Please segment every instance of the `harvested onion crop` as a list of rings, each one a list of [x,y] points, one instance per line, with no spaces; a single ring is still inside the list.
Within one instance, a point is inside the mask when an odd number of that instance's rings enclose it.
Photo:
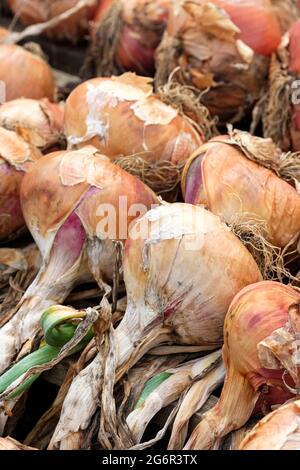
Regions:
[[[225,343],[223,349],[223,355],[226,371],[226,378],[220,398],[216,406],[206,414],[192,434],[185,449],[207,449],[212,448],[216,440],[226,435],[231,431],[239,428],[247,422],[253,412],[260,413],[270,409],[271,405],[281,404],[294,395],[299,394],[300,381],[298,356],[299,350],[297,339],[299,332],[299,306],[300,296],[298,292],[290,287],[276,282],[266,281],[245,288],[235,297],[231,304],[225,319],[224,332]]]

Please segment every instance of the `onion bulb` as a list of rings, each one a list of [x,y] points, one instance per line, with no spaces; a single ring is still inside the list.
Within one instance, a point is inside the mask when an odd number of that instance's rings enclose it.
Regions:
[[[25,176],[21,191],[21,205],[26,223],[41,253],[43,261],[40,271],[34,281],[25,293],[13,318],[0,329],[0,371],[2,372],[9,366],[24,343],[33,338],[39,329],[39,322],[42,312],[52,305],[63,302],[75,284],[90,279],[92,274],[103,290],[105,281],[113,279],[116,254],[114,240],[126,241],[128,226],[139,216],[142,209],[146,210],[159,202],[154,193],[139,180],[110,162],[108,158],[99,154],[95,148],[89,146],[77,151],[67,151],[55,152],[46,156],[36,163]]]
[[[62,104],[58,104],[52,103],[46,98],[39,100],[22,98],[7,102],[0,107],[0,126],[9,130],[13,130],[24,137],[24,139],[43,151],[61,143],[63,139],[63,126],[64,108]]]
[[[273,6],[273,10],[281,26],[282,33],[287,32],[293,24],[299,18],[300,8],[298,11],[298,0],[270,0]]]
[[[174,188],[177,182],[184,162],[191,154],[204,140],[204,136],[201,130],[201,121],[198,126],[186,116],[180,113],[177,109],[162,102],[158,96],[154,95],[150,79],[130,73],[126,73],[119,77],[103,78],[97,78],[87,81],[80,85],[70,94],[65,107],[65,132],[70,148],[79,148],[83,145],[89,144],[93,145],[106,155],[125,169],[140,177],[153,189],[158,192],[164,192]],[[203,125],[205,119],[203,114]]]
[[[269,78],[268,93],[263,108],[263,129],[265,137],[270,137],[285,151],[300,151],[300,89],[299,85],[300,81],[300,19],[291,28],[288,33],[284,36],[276,54],[273,56],[270,68]],[[281,113],[284,108],[285,112]]]
[[[207,208],[230,224],[237,222],[248,222],[252,220],[263,221],[266,228],[266,237],[268,241],[277,247],[285,247],[300,230],[300,196],[294,185],[286,181],[293,183],[291,175],[285,174],[284,158],[270,139],[261,139],[244,132],[234,131],[228,136],[213,139],[198,149],[187,162],[182,175],[182,187],[186,203],[204,204]]]
[[[0,44],[0,80],[4,82],[7,101],[22,97],[36,99],[47,98],[53,102],[55,92],[55,85],[51,69],[47,63],[38,55],[31,52],[20,46],[12,44]]]
[[[266,416],[248,433],[240,445],[239,450],[300,450],[300,400],[295,400],[287,403]]]
[[[246,2],[223,0],[195,0],[175,2],[171,11],[167,29],[156,54],[156,86],[166,84],[171,73],[176,69],[175,78],[181,83],[194,87],[201,92],[205,91],[201,97],[202,102],[209,110],[213,116],[218,116],[221,123],[238,121],[252,107],[259,97],[267,75],[268,57],[277,47],[280,41],[280,28],[269,1],[250,0]]]
[[[90,58],[95,66],[95,71],[98,76],[108,76],[121,73],[125,71],[134,71],[140,74],[147,75],[153,75],[154,71],[154,53],[162,37],[167,22],[169,7],[171,0],[103,0],[100,4],[94,20],[95,22],[93,30],[93,41],[90,53]],[[91,70],[93,76],[96,74]]]
[[[124,266],[124,277],[127,294],[127,307],[124,317],[114,334],[115,345],[111,348],[116,353],[117,378],[122,377],[134,363],[152,348],[164,343],[189,346],[201,346],[205,351],[222,345],[222,335],[224,318],[227,309],[235,294],[251,282],[261,281],[261,274],[252,256],[225,224],[221,223],[220,219],[201,207],[177,203],[163,205],[148,212],[136,222],[125,245]],[[99,372],[102,362],[101,354],[98,354],[92,363],[76,377],[71,386],[63,407],[60,421],[52,439],[50,447],[63,449],[76,448],[82,444],[82,435],[97,408],[97,402],[93,397],[98,396],[102,378]],[[85,405],[78,397],[84,397]]]
[[[260,413],[270,409],[271,405],[281,404],[300,391],[299,361],[297,352],[299,347],[297,339],[299,335],[299,306],[300,296],[298,292],[290,287],[276,282],[266,281],[247,287],[237,294],[231,304],[225,319],[224,332],[225,343],[223,347],[223,355],[226,371],[226,378],[220,398],[215,407],[204,415],[203,419],[195,429],[184,449],[207,449],[212,448],[216,440],[241,427],[247,422],[253,412]]]
[[[52,19],[73,7],[78,3],[78,0],[8,0],[8,4],[13,12],[24,25],[31,25],[36,23],[40,23],[48,21]],[[92,6],[86,6],[72,16],[61,22],[56,27],[46,30],[47,35],[51,38],[58,40],[67,38],[73,42],[75,42],[88,32],[89,22],[93,17],[96,11],[96,5]]]
[[[10,131],[0,127],[0,240],[5,240],[24,225],[24,221],[20,201],[20,186],[25,174],[29,169],[33,162],[38,159],[41,155],[38,149],[26,141],[14,131]]]

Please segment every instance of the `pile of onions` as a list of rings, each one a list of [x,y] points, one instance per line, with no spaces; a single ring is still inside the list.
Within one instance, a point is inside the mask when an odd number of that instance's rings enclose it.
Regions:
[[[78,3],[78,0],[8,0],[8,4],[13,12],[24,25],[31,25],[48,21],[54,18],[73,7]],[[68,19],[61,22],[55,27],[47,30],[46,32],[48,36],[54,39],[62,39],[66,38],[74,42],[85,35],[88,31],[90,21],[92,20],[97,8],[97,3],[96,0],[94,5],[84,7]]]
[[[298,4],[298,0],[270,0],[273,6],[273,10],[281,26],[282,34],[289,30],[293,23],[299,18],[300,8],[298,9]],[[299,6],[300,7],[300,2]]]
[[[259,97],[267,74],[268,58],[276,49],[280,41],[281,33],[279,24],[274,14],[269,0],[251,0],[244,2],[237,0],[185,0],[179,4],[175,0],[173,8],[170,12],[167,30],[156,54],[156,86],[166,83],[172,71],[176,68],[176,79],[180,82],[194,87],[200,91],[208,91],[202,95],[202,102],[210,111],[213,116],[218,116],[221,123],[238,121],[253,105]]]
[[[24,220],[20,203],[20,189],[21,183],[25,174],[29,169],[34,161],[38,159],[41,155],[38,149],[26,141],[14,131],[10,131],[0,127],[0,240],[5,240],[24,225]]]
[[[92,273],[103,290],[104,281],[111,280],[114,276],[116,253],[114,240],[126,241],[128,226],[140,215],[141,207],[146,211],[158,202],[154,193],[139,180],[113,164],[93,147],[89,146],[77,151],[63,151],[50,154],[36,162],[24,178],[21,190],[21,200],[23,213],[28,227],[40,250],[43,260],[39,273],[24,295],[13,318],[0,329],[0,373],[6,369],[26,342],[33,339],[39,329],[39,322],[42,312],[53,304],[63,302],[75,284],[90,279]],[[112,228],[106,220],[112,218]],[[110,232],[105,232],[108,223]]]
[[[46,98],[39,100],[25,98],[15,99],[4,104],[0,108],[0,125],[6,129],[15,131],[19,135],[23,136],[24,139],[43,151],[60,144],[63,140],[64,108],[63,104],[52,103]]]
[[[287,173],[289,156],[282,156],[271,140],[253,137],[244,132],[234,131],[231,135],[213,139],[198,149],[187,162],[182,175],[182,187],[186,203],[202,204],[229,224],[240,223],[246,223],[251,220],[264,223],[266,231],[265,235],[269,242],[276,246],[281,248],[286,246],[300,230],[300,196],[296,188],[291,174]],[[295,160],[292,156],[289,163],[296,164]]]
[[[300,430],[300,400],[296,400],[288,403],[269,414],[258,423],[246,436],[240,445],[239,450],[299,450]]]
[[[278,49],[271,62],[269,78],[269,90],[263,113],[263,121],[264,135],[271,138],[285,151],[300,151],[300,89],[299,85],[300,75],[300,19],[291,28],[289,32],[284,36]],[[281,113],[284,108],[285,112]]]
[[[203,113],[203,122],[197,125],[189,118],[173,107],[164,103],[153,92],[151,79],[138,76],[127,72],[119,77],[103,78],[97,78],[87,81],[80,85],[70,94],[65,107],[65,132],[70,148],[78,148],[89,143],[93,145],[123,168],[139,177],[158,193],[172,190],[180,178],[181,171],[186,160],[204,140],[204,136],[201,130],[201,124],[206,120]]]
[[[285,403],[288,399],[299,393],[300,385],[298,349],[299,323],[299,306],[300,296],[298,292],[290,287],[276,282],[265,281],[245,288],[235,297],[231,304],[225,319],[223,355],[226,371],[226,378],[220,398],[215,407],[204,415],[203,419],[195,429],[184,449],[210,449],[218,439],[226,435],[231,431],[239,428],[247,422],[253,412],[260,413],[270,409],[272,405]]]
[[[235,294],[248,284],[261,281],[261,274],[252,256],[226,225],[221,222],[219,218],[202,208],[186,204],[175,203],[163,205],[149,212],[138,220],[132,229],[125,246],[124,267],[124,277],[127,294],[127,308],[122,321],[115,331],[110,351],[117,369],[117,380],[146,353],[154,347],[165,343],[196,347],[203,350],[215,349],[222,344],[222,335],[224,318],[227,309]],[[84,435],[89,423],[97,408],[99,392],[103,377],[99,372],[103,366],[103,359],[99,353],[91,364],[78,375],[73,381],[63,406],[60,421],[53,436],[50,447],[64,449],[85,447],[86,443]]]
[[[47,63],[38,55],[31,52],[20,46],[12,44],[2,44],[0,47],[0,80],[4,82],[6,90],[6,99],[7,101],[22,97],[36,99],[47,98],[52,101],[54,100],[55,90],[55,85],[51,69]]]
[[[153,75],[154,71],[154,53],[162,37],[168,17],[168,13],[171,0],[102,0],[94,19],[95,23],[93,30],[93,40],[91,52],[91,58],[95,67],[95,71],[91,75],[108,76],[125,71],[133,71],[145,75]]]

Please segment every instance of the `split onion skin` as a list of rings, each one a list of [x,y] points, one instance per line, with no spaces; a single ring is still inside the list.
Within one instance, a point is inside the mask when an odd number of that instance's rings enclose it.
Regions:
[[[55,89],[54,80],[50,66],[42,59],[38,56],[26,50],[20,46],[12,44],[0,44],[0,80],[5,83],[6,91],[6,100],[8,101],[22,97],[36,99],[47,98],[51,101],[54,101]]]
[[[300,401],[296,400],[287,403],[266,416],[248,433],[239,446],[239,450],[299,450],[300,426]]]
[[[226,369],[226,378],[220,398],[215,407],[207,413],[193,432],[185,448],[190,449],[211,449],[217,439],[242,426],[246,423],[254,411],[261,413],[273,405],[284,403],[293,396],[283,382],[282,377],[284,370],[275,370],[262,367],[258,354],[258,344],[278,329],[283,327],[289,320],[288,312],[290,306],[300,301],[300,294],[290,287],[276,282],[265,281],[244,288],[232,301],[225,319],[223,357]],[[286,380],[291,386],[293,382],[289,382],[290,376]]]
[[[280,178],[272,171],[248,159],[241,150],[232,145],[226,143],[226,137],[222,138],[224,142],[219,138],[212,140],[198,149],[186,164],[182,177],[182,187],[186,202],[194,204],[204,204],[207,208],[230,224],[236,221],[246,221],[250,218],[265,221],[267,228],[270,242],[279,247],[285,247],[300,230],[300,197],[296,189]]]
[[[104,78],[96,78],[85,82],[77,87],[70,95],[66,103],[65,112],[65,132],[70,146],[78,147],[89,144],[93,145],[106,155],[113,160],[121,156],[136,155],[140,156],[148,162],[167,161],[177,164],[187,159],[196,148],[198,142],[203,143],[203,138],[195,129],[188,118],[183,117],[173,108],[163,103],[152,92],[151,80],[128,73],[120,77]],[[89,133],[88,126],[91,121],[94,126]]]

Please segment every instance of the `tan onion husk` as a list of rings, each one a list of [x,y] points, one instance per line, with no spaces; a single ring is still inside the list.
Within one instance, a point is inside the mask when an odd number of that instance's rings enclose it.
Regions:
[[[218,116],[221,124],[238,121],[250,110],[259,97],[267,76],[268,57],[276,48],[280,41],[280,27],[273,13],[269,2],[265,2],[268,6],[261,9],[261,1],[258,7],[256,1],[249,2],[245,5],[238,1],[236,6],[227,1],[187,0],[181,3],[175,2],[170,14],[168,28],[156,53],[156,83],[157,87],[167,82],[168,78],[174,69],[178,70],[175,76],[178,82],[193,87],[202,94],[201,98],[202,102],[209,110],[212,116]],[[220,3],[223,9],[218,8]],[[257,21],[252,20],[256,17]]]
[[[262,278],[254,259],[242,244],[219,219],[201,207],[182,204],[167,204],[150,211],[134,225],[125,246],[124,269],[124,277],[127,293],[127,308],[122,321],[115,331],[108,328],[105,342],[101,336],[101,345],[106,344],[107,360],[100,352],[93,361],[73,382],[67,395],[59,422],[50,445],[51,449],[72,449],[89,446],[89,438],[85,432],[98,406],[95,397],[99,396],[104,379],[102,398],[111,403],[110,409],[105,407],[101,422],[99,438],[109,446],[112,440],[117,446],[123,444],[125,448],[128,442],[122,439],[120,429],[110,429],[113,434],[109,438],[106,434],[108,425],[108,412],[113,410],[111,387],[149,350],[164,343],[185,346],[200,346],[207,351],[222,344],[222,327],[226,310],[234,295],[244,286],[258,281]],[[101,317],[108,318],[107,308],[104,308]],[[82,396],[84,389],[85,407],[78,398]],[[183,270],[182,266],[189,266],[189,271]],[[222,289],[216,289],[217,285],[222,285]]]
[[[297,338],[299,334],[299,293],[290,287],[276,282],[266,281],[245,288],[238,294],[232,302],[225,319],[224,332],[225,343],[223,349],[223,355],[226,371],[226,380],[219,401],[215,407],[207,413],[192,434],[184,449],[207,449],[212,448],[217,440],[225,436],[230,432],[243,426],[253,413],[267,413],[272,405],[281,404],[300,392],[300,387],[299,365],[297,357]]]
[[[239,446],[239,450],[300,450],[300,400],[295,400],[287,403],[266,416],[248,433]]]
[[[114,279],[117,252],[114,242],[126,240],[128,227],[139,215],[138,211],[133,213],[128,211],[136,204],[142,204],[145,211],[154,204],[159,204],[158,199],[152,191],[137,179],[110,162],[108,158],[100,154],[95,148],[90,146],[77,151],[65,151],[52,153],[35,164],[27,174],[22,184],[21,197],[22,209],[27,226],[40,250],[43,260],[41,268],[36,278],[24,294],[13,317],[0,329],[0,372],[4,371],[9,365],[25,343],[33,339],[39,330],[39,320],[44,310],[55,303],[62,303],[76,284],[95,278],[103,291],[108,287],[105,282]],[[118,217],[124,218],[113,227],[113,233],[105,233],[105,218],[99,210],[107,204],[114,208]],[[119,200],[122,196],[126,197],[128,206],[123,207]]]
[[[5,93],[7,101],[22,97],[36,99],[47,98],[53,102],[55,95],[55,84],[50,66],[38,55],[31,52],[23,47],[13,44],[0,44],[0,80],[4,82],[5,86]]]
[[[38,449],[24,445],[21,443],[10,437],[6,437],[4,438],[0,437],[0,451],[37,451]]]
[[[273,7],[274,12],[281,26],[281,29],[283,34],[287,32],[293,24],[299,17],[300,10],[298,10],[298,0],[271,0]]]

